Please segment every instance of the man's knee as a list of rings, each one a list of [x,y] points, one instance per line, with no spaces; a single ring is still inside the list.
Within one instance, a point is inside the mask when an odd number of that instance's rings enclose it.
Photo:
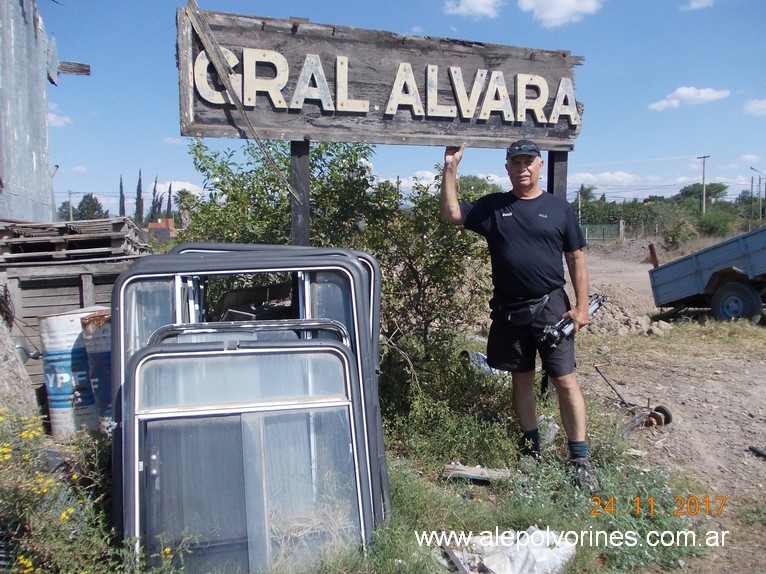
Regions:
[[[579,390],[579,386],[576,375],[573,371],[572,373],[563,376],[555,377],[550,376],[549,379],[551,383],[559,393],[568,391]]]
[[[535,374],[533,370],[528,372],[518,373],[515,372],[511,374],[514,388],[523,391],[528,391],[533,390],[535,381]]]

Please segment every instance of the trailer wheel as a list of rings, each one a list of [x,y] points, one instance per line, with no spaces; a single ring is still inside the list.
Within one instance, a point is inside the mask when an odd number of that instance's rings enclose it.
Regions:
[[[738,282],[727,282],[720,286],[713,295],[711,303],[711,310],[715,318],[719,320],[725,320],[745,318],[756,324],[761,320],[763,304],[759,293],[752,287],[746,284]]]
[[[669,410],[665,407],[661,405],[658,405],[653,409],[655,413],[657,413],[662,416],[663,420],[663,424],[666,425],[670,424],[673,420],[672,415]]]

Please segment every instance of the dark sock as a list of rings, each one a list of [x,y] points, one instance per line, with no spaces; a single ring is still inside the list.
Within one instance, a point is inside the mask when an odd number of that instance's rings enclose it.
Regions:
[[[568,446],[570,454],[570,458],[574,459],[577,458],[589,458],[589,452],[588,443],[585,441],[574,441],[568,440]]]
[[[539,454],[540,448],[539,430],[536,428],[529,431],[524,431],[521,442],[520,449],[521,454],[525,456],[535,454]]]

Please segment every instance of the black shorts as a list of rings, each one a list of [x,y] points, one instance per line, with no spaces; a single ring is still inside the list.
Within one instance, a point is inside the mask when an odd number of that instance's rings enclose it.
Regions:
[[[563,287],[552,292],[547,304],[530,325],[518,326],[510,325],[497,313],[493,312],[487,347],[487,363],[490,367],[501,370],[521,373],[535,370],[536,354],[540,355],[542,367],[549,376],[558,377],[567,375],[575,371],[574,333],[552,348],[548,343],[539,341],[545,326],[554,324],[561,320],[563,314],[571,308],[570,302]]]

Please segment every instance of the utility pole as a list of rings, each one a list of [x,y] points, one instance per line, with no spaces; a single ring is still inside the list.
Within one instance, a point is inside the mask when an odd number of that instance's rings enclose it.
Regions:
[[[72,195],[72,191],[68,189],[69,205],[69,221],[73,221],[73,216]]]
[[[705,215],[706,205],[706,192],[705,171],[705,167],[706,159],[710,157],[709,155],[701,156],[696,159],[702,159],[703,163],[702,187],[702,214]]]
[[[752,167],[749,168],[759,174],[758,183],[758,199],[759,219],[761,226],[763,223],[763,211],[762,207],[761,184],[761,177],[766,175],[762,172]],[[766,189],[764,191],[766,194]]]

